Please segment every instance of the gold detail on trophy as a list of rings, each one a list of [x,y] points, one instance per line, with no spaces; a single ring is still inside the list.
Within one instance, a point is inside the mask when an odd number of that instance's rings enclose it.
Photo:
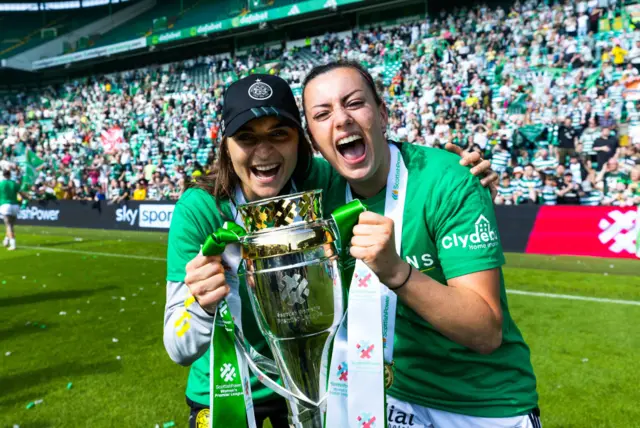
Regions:
[[[394,381],[394,371],[393,367],[395,363],[392,361],[390,364],[386,363],[384,365],[384,373],[385,389],[389,389],[392,385]]]
[[[248,232],[259,232],[271,229],[289,226],[298,223],[309,223],[323,219],[321,204],[321,199],[322,195],[321,191],[310,191],[291,195],[277,197],[238,206],[238,211],[244,220],[245,228]]]

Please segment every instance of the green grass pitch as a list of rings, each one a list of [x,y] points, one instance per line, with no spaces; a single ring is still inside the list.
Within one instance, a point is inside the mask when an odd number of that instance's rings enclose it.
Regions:
[[[0,427],[154,427],[174,420],[176,427],[187,427],[188,410],[184,400],[184,390],[188,370],[173,363],[166,354],[162,342],[163,311],[165,298],[165,276],[166,234],[31,227],[18,227],[18,251],[10,252],[0,247]],[[537,378],[544,427],[639,427],[640,404],[640,261],[630,261],[508,254],[505,276],[508,289],[526,292],[572,295],[617,300],[613,302],[560,299],[542,295],[508,294],[510,309],[531,348]],[[637,302],[624,304],[619,300]]]

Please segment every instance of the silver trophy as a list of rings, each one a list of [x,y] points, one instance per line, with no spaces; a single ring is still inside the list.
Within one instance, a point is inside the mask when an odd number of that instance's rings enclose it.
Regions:
[[[263,383],[288,400],[290,424],[296,428],[322,428],[327,389],[327,370],[329,366],[332,341],[346,311],[347,295],[342,283],[338,262],[337,236],[340,230],[350,230],[355,223],[337,225],[334,220],[323,220],[321,204],[322,191],[311,191],[238,206],[238,212],[242,217],[247,235],[241,239],[242,255],[250,298],[260,330],[267,340],[275,361],[269,360],[255,352],[238,331],[236,342],[247,356],[249,366]],[[268,377],[266,373],[279,374],[284,388]]]

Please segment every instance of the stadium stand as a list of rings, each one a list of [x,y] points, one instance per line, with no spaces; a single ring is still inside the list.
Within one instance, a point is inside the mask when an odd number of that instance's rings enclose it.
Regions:
[[[186,179],[209,172],[219,140],[219,120],[224,87],[236,79],[254,71],[278,72],[290,82],[299,99],[301,80],[314,65],[337,59],[358,60],[370,69],[384,93],[390,112],[389,138],[439,148],[449,141],[492,160],[493,169],[502,175],[496,204],[566,204],[631,206],[640,204],[640,116],[635,94],[640,85],[640,36],[616,1],[602,8],[602,2],[580,1],[551,6],[532,0],[494,9],[481,5],[395,26],[362,28],[305,41],[282,51],[278,49],[252,49],[238,57],[201,57],[174,63],[89,78],[41,91],[0,98],[0,163],[22,181],[32,198],[105,199],[116,202],[131,198],[139,181],[147,188],[145,199],[177,199]],[[153,19],[167,15],[167,26],[193,26],[197,19],[223,10],[220,2],[189,2],[178,20],[175,9],[158,7],[104,36],[99,43],[115,42],[153,32]]]
[[[82,9],[37,11],[33,12],[0,12],[0,59],[17,55],[40,44],[61,36],[78,29],[105,16],[109,9],[112,13],[126,7],[129,3],[123,3],[110,6],[93,7]]]

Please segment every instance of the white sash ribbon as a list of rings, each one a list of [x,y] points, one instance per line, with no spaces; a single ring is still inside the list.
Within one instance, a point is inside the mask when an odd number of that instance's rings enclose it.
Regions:
[[[393,360],[393,353],[397,295],[386,287],[363,261],[357,259],[350,287],[348,306],[348,315],[338,329],[334,343],[329,375],[329,395],[327,404],[326,427],[362,427],[377,421],[385,427],[385,407],[384,362],[391,364]],[[390,154],[390,169],[387,180],[384,215],[394,221],[395,244],[397,252],[401,255],[403,216],[408,178],[408,172],[399,149],[394,144],[389,144]],[[350,185],[346,185],[346,203],[353,201]]]

